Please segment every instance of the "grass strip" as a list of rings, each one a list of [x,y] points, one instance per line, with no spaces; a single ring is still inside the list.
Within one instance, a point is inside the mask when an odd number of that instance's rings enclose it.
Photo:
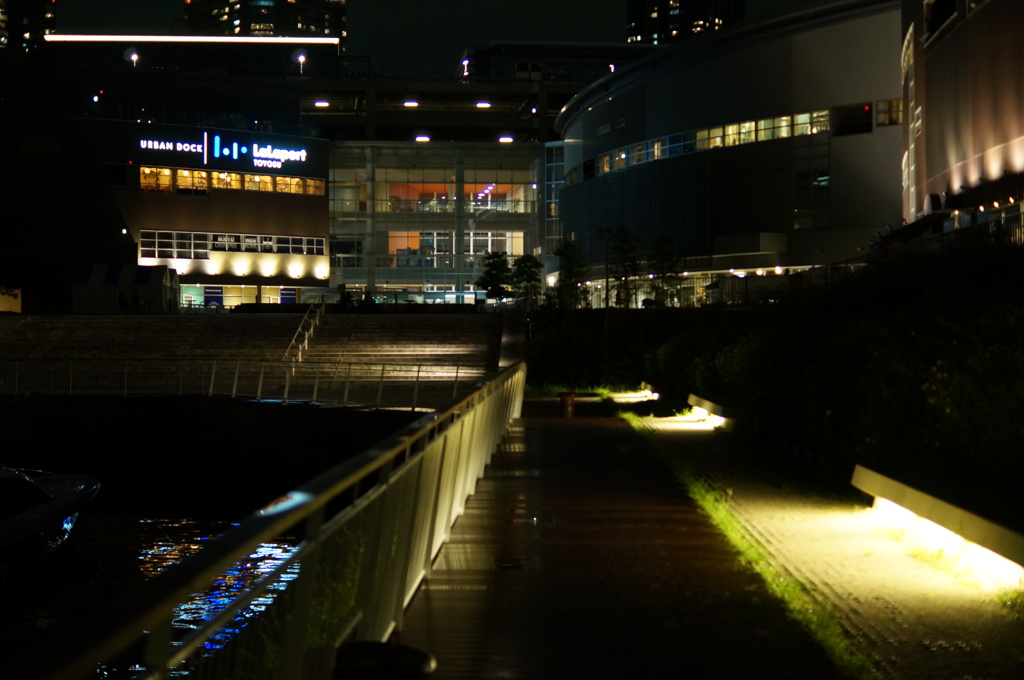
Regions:
[[[876,670],[872,658],[859,650],[842,625],[837,614],[813,598],[806,585],[774,566],[769,554],[745,530],[742,522],[731,509],[731,489],[721,489],[706,479],[690,460],[666,448],[657,433],[645,423],[645,419],[630,412],[622,412],[621,416],[639,433],[648,440],[669,466],[674,477],[740,554],[741,560],[764,580],[770,592],[784,603],[790,615],[805,627],[826,653],[840,672],[854,680],[881,680],[884,676]]]

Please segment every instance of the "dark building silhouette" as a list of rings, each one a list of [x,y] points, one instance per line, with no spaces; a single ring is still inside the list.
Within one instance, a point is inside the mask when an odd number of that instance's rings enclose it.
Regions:
[[[54,31],[56,24],[56,4],[50,0],[0,0],[0,49],[8,49],[28,52],[37,49],[43,42],[43,36]]]
[[[660,48],[645,44],[567,43],[532,41],[494,41],[485,46],[467,46],[460,63],[458,77],[464,82],[497,81],[509,82],[538,81],[588,85],[631,61],[644,56]]]
[[[262,36],[327,36],[340,38],[343,50],[346,36],[346,8],[344,0],[297,0],[286,2],[270,0],[244,0],[233,2],[222,0],[185,0],[186,19],[190,32],[197,35]]]
[[[744,0],[628,0],[628,17],[627,42],[635,43],[664,44],[678,42],[694,35],[714,31],[744,18]]]

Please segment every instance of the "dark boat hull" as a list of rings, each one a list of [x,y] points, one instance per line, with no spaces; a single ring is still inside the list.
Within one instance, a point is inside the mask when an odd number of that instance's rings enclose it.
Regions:
[[[81,507],[95,496],[99,489],[100,483],[91,476],[57,474],[31,470],[0,468],[0,493],[6,492],[0,510],[0,575],[10,569],[32,565],[56,550],[68,537]]]

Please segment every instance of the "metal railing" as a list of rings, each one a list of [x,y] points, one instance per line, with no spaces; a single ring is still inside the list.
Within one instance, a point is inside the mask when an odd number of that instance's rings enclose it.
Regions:
[[[290,343],[281,360],[302,362],[302,352],[308,349],[310,339],[313,335],[315,329],[319,324],[323,314],[325,305],[322,301],[318,304],[311,304],[304,315]]]
[[[108,676],[152,680],[186,676],[191,679],[241,677],[271,680],[325,680],[331,675],[337,646],[351,640],[385,641],[402,623],[403,612],[424,578],[511,420],[520,414],[526,371],[524,363],[509,368],[443,413],[425,416],[391,438],[311,480],[254,513],[196,554],[99,612],[58,642],[61,654],[29,654],[0,658],[0,676],[74,680],[97,677],[98,667]],[[292,537],[293,550],[272,568],[251,574],[239,593],[200,620],[175,628],[175,612],[229,578],[239,579],[258,546],[279,540],[283,535]]]
[[[0,362],[0,394],[21,395],[99,395],[122,396],[164,395],[219,396],[263,400],[298,401],[342,405],[417,407],[421,402],[445,405],[488,376],[481,365],[363,362],[215,361],[190,360],[175,362],[143,361],[46,361]]]

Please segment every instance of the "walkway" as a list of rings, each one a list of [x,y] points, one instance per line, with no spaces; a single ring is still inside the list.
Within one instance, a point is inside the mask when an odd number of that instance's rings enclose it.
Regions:
[[[826,679],[838,677],[830,663],[766,590],[761,580],[739,565],[736,554],[652,457],[649,445],[599,403],[577,403],[576,419],[561,419],[557,400],[529,400],[503,449],[496,456],[425,583],[406,614],[401,642],[432,651],[438,659],[437,680],[456,678],[699,678],[703,680],[746,678]]]

